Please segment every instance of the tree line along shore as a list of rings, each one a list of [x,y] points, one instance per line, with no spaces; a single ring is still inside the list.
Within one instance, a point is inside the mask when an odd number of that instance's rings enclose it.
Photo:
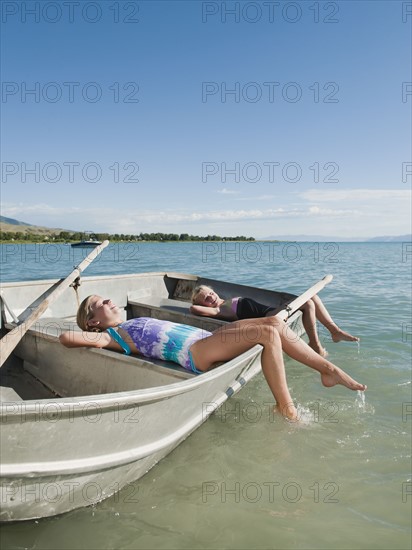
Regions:
[[[256,241],[253,237],[238,236],[230,237],[222,237],[218,235],[210,235],[204,236],[192,235],[185,233],[178,234],[172,233],[158,233],[122,234],[94,233],[86,235],[80,232],[74,232],[72,233],[63,231],[55,234],[39,234],[27,232],[11,231],[0,231],[0,243],[8,243],[12,242],[17,243],[72,243],[87,240],[95,240],[102,241],[107,239],[112,242],[141,242],[145,241],[156,242],[185,242],[208,241]]]

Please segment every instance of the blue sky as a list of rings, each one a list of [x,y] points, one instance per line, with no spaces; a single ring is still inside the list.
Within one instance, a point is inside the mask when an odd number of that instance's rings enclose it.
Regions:
[[[412,101],[411,48],[412,3],[393,0],[322,2],[141,1],[131,2],[69,0],[65,1],[2,1],[2,147],[1,214],[32,224],[109,233],[161,232],[255,236],[310,235],[357,237],[406,234],[411,232],[411,109]]]

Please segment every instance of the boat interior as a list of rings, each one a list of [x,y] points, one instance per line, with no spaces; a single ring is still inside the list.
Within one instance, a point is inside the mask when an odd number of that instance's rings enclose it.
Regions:
[[[159,272],[129,275],[88,277],[82,278],[64,292],[26,332],[12,354],[0,370],[1,382],[0,398],[3,402],[11,401],[95,395],[151,388],[183,381],[198,376],[173,363],[134,356],[126,356],[114,351],[95,348],[66,348],[60,344],[58,337],[63,331],[80,330],[75,323],[76,310],[81,301],[90,294],[97,294],[110,299],[123,310],[124,319],[145,316],[187,324],[212,331],[226,322],[219,320],[192,315],[189,310],[193,288],[200,284],[211,286],[218,294],[227,298],[238,296],[249,296],[261,302],[273,304],[276,308],[281,303],[282,293],[184,274]],[[61,281],[42,281],[6,283],[1,287],[1,326],[2,336],[26,319]],[[291,317],[292,322],[299,323],[300,311]]]

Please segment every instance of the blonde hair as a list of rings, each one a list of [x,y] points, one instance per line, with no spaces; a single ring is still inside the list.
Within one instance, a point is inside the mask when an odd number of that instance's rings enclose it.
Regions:
[[[94,314],[91,308],[91,304],[90,303],[92,298],[94,298],[94,295],[90,295],[82,301],[78,309],[77,314],[76,320],[78,325],[82,330],[87,331],[96,331],[100,332],[100,330],[96,328],[90,328],[88,322],[93,318]]]
[[[201,292],[205,291],[207,289],[213,290],[212,287],[205,285],[198,285],[193,289],[191,298],[192,304],[196,305],[198,301],[198,298]]]

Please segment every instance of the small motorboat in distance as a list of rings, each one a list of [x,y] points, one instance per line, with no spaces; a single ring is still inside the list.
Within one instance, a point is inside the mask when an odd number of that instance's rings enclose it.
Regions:
[[[96,247],[101,244],[103,243],[97,239],[95,234],[91,231],[84,231],[83,234],[83,238],[80,242],[76,242],[71,244],[72,247],[85,248],[92,248]]]
[[[72,247],[87,248],[93,248],[101,244],[102,244],[102,242],[97,240],[83,240],[83,241],[72,243],[71,244]]]

